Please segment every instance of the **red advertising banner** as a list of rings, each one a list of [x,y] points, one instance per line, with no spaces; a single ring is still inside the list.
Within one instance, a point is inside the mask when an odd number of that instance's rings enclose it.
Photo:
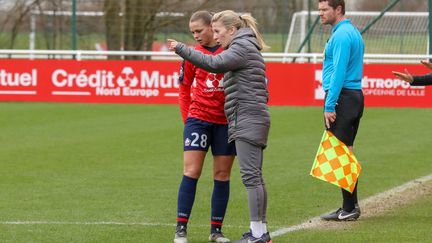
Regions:
[[[64,60],[0,60],[0,101],[59,102],[108,103],[176,104],[178,99],[178,82],[180,62],[166,61],[86,61]],[[396,78],[390,71],[407,69],[414,74],[421,74],[429,71],[421,65],[379,64],[368,64],[364,66],[363,90],[367,106],[395,107],[432,107],[432,87],[412,87],[408,84]],[[301,64],[267,63],[267,74],[269,82],[270,105],[285,105],[308,106],[322,105],[324,97],[321,79],[322,72],[321,64]]]
[[[85,61],[63,60],[0,60],[0,100],[23,101],[65,102],[118,103],[140,103],[169,104],[177,102],[178,80],[180,64],[176,62],[127,61]]]
[[[410,73],[420,75],[428,73],[428,69],[421,65],[410,65],[390,64],[386,65],[378,64],[372,64],[368,65],[365,65],[364,78],[363,76],[362,86],[365,97],[365,102],[367,106],[398,107],[432,107],[432,86],[411,86],[407,83],[395,77],[390,71],[399,71],[403,72],[405,68],[409,70]]]

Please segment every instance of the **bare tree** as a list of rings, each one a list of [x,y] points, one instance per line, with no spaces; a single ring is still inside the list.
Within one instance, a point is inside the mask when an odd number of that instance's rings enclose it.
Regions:
[[[55,13],[63,10],[63,0],[36,0],[32,6],[30,6],[32,10],[38,10],[40,14],[38,14],[41,20],[41,26],[42,26],[45,43],[47,49],[58,49],[59,46],[62,46],[63,39],[61,34],[63,29],[64,22],[63,20],[63,16],[54,14],[53,17],[49,18],[42,12],[46,9],[49,9]]]
[[[277,22],[281,32],[288,32],[288,31],[293,14],[298,11],[301,11],[303,6],[302,2],[297,0],[297,1],[276,0],[272,0],[276,6],[276,11]]]
[[[19,0],[15,2],[15,3],[12,7],[8,12],[8,16],[9,15],[6,19],[2,24],[2,26],[8,25],[9,21],[12,26],[11,27],[11,31],[10,40],[8,46],[9,50],[10,49],[14,48],[15,42],[22,24],[28,15],[34,5],[38,3],[39,0],[35,0],[30,3],[26,3],[28,2],[24,0]]]
[[[116,0],[104,0],[104,16],[105,26],[107,26],[105,33],[107,44],[108,50],[120,50],[122,41],[121,36],[121,15],[120,17],[121,9],[121,3]],[[109,59],[118,59],[120,56],[110,56]]]
[[[391,10],[394,11],[427,11],[427,2],[429,1],[409,0],[402,0]],[[361,0],[357,0],[355,4],[356,10],[361,11],[380,11],[384,9],[387,5],[394,1],[395,0],[379,1]]]
[[[293,13],[303,9],[308,0],[271,0],[267,1],[255,0],[222,1],[218,0],[95,0],[91,1],[85,0],[77,0],[78,14],[76,20],[76,33],[79,37],[79,48],[91,48],[95,43],[99,43],[101,37],[105,39],[109,50],[151,50],[155,38],[161,38],[156,34],[180,33],[187,33],[187,22],[192,12],[203,9],[215,12],[227,9],[231,9],[237,12],[250,13],[258,20],[260,31],[275,34],[283,34],[279,36],[271,35],[274,44],[277,40],[283,44]],[[67,44],[70,40],[72,18],[68,14],[71,10],[72,5],[70,0],[0,0],[0,38],[2,48],[13,48],[17,46],[19,36],[28,31],[31,14],[35,15],[38,40],[43,36],[43,44],[38,48],[51,49],[68,48]],[[96,13],[95,15],[84,15],[86,11]],[[100,18],[99,11],[103,9],[104,17]],[[49,15],[45,14],[44,11],[53,11]],[[38,13],[31,13],[34,9]],[[178,38],[185,38],[179,34]]]
[[[178,23],[179,19],[188,18],[191,13],[197,10],[209,7],[217,1],[215,0],[188,1],[176,0],[125,0],[123,17],[119,18],[114,17],[115,11],[119,11],[122,8],[117,5],[113,8],[113,0],[105,0],[105,13],[110,13],[106,17],[106,21],[107,41],[109,50],[118,50],[118,33],[123,32],[124,40],[124,49],[129,51],[150,50],[154,41],[155,33],[162,28]],[[127,57],[131,59],[136,59],[140,57]],[[123,31],[120,31],[121,27],[123,24]],[[194,8],[187,8],[190,6],[194,6]],[[176,16],[179,14],[183,14],[183,16]],[[123,23],[119,24],[122,20],[123,19]]]

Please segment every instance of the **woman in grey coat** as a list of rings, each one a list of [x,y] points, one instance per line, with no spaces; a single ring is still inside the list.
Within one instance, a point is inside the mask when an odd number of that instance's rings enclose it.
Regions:
[[[267,229],[266,215],[267,201],[267,194],[262,174],[263,150],[266,147],[270,124],[270,118],[267,105],[268,97],[264,61],[261,54],[261,50],[267,47],[257,29],[255,19],[249,15],[240,15],[230,10],[226,10],[215,14],[212,20],[212,26],[214,33],[214,38],[225,50],[216,56],[206,55],[174,40],[169,40],[169,48],[185,59],[197,66],[210,72],[219,73],[224,73],[225,113],[228,120],[229,132],[229,141],[235,141],[242,180],[247,190],[250,216],[250,232],[244,234],[242,239],[235,242],[253,242],[266,243],[271,242]]]

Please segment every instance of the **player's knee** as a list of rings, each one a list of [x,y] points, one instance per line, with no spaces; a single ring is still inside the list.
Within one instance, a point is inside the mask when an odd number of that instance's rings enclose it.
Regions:
[[[216,170],[215,172],[214,170],[214,175],[213,175],[215,180],[226,181],[230,179],[230,171],[228,170]]]
[[[184,175],[190,177],[190,178],[199,179],[201,175],[201,170],[199,170],[192,168],[185,168],[184,171]]]

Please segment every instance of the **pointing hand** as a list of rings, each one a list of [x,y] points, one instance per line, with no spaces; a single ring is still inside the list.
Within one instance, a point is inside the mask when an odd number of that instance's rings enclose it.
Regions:
[[[172,39],[167,39],[168,43],[168,49],[171,51],[175,51],[175,49],[178,43],[176,40]]]

